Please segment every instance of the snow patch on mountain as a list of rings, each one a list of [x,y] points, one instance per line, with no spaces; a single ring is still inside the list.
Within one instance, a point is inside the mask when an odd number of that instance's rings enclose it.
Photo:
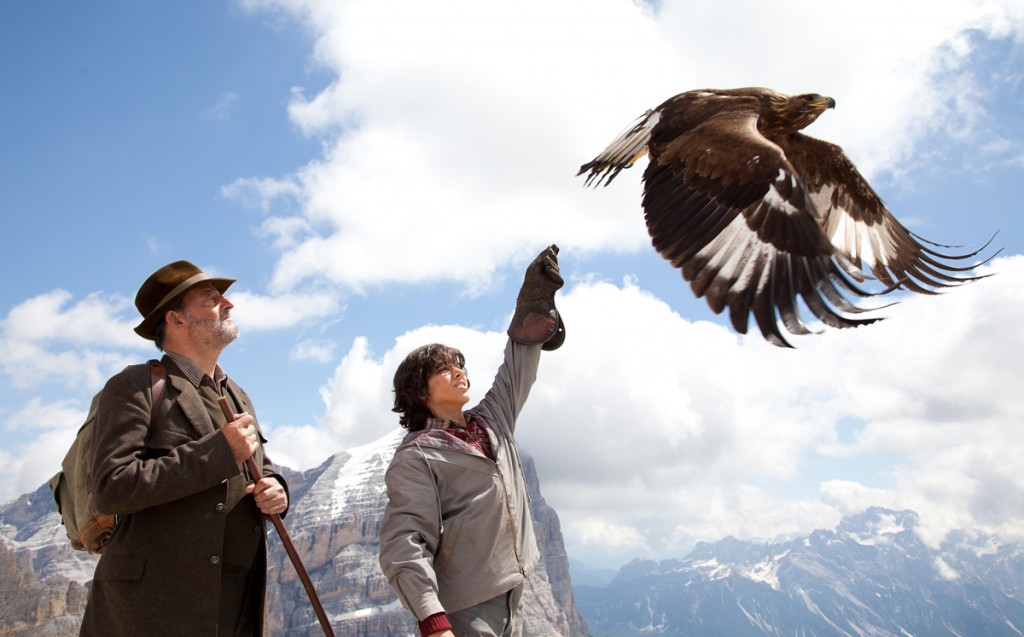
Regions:
[[[703,575],[710,580],[718,580],[727,578],[732,575],[732,571],[730,567],[720,564],[717,559],[711,559],[692,563],[692,568]]]
[[[343,454],[338,454],[337,459],[344,455],[345,460],[335,467],[335,476],[329,501],[331,506],[330,515],[335,518],[341,516],[348,508],[362,506],[366,501],[379,499],[386,489],[380,478],[390,461],[396,447],[406,432],[400,429],[392,433],[365,445],[348,450]]]
[[[798,635],[814,636],[887,637],[895,635],[961,637],[1024,637],[1024,583],[1024,544],[1010,544],[976,530],[955,531],[936,547],[925,542],[917,531],[918,514],[872,507],[860,514],[844,517],[835,530],[818,529],[803,537],[781,542],[764,543],[727,538],[714,543],[699,543],[687,558],[661,561],[643,560],[625,565],[614,580],[602,589],[578,589],[577,600],[593,634],[642,637],[655,632],[662,637],[691,637],[695,635],[765,636]]]
[[[934,565],[940,577],[949,581],[954,581],[960,577],[956,570],[951,567],[941,556],[935,558]]]
[[[774,556],[770,559],[756,564],[748,568],[741,569],[741,574],[752,581],[765,583],[775,590],[780,590],[778,573],[780,566],[785,558],[790,554],[788,550]]]

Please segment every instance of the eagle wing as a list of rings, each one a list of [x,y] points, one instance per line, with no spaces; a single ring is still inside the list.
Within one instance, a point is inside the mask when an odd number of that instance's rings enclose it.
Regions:
[[[756,102],[747,108],[737,107],[717,111],[694,125],[689,125],[684,104],[664,105],[665,113],[651,132],[649,151],[651,158],[644,175],[643,205],[649,233],[658,252],[683,274],[697,297],[704,297],[717,314],[728,308],[733,329],[745,334],[751,312],[765,338],[779,346],[789,346],[779,327],[779,319],[790,333],[803,334],[811,332],[800,315],[798,299],[827,326],[848,327],[876,321],[848,316],[862,311],[845,296],[871,296],[854,283],[862,278],[857,270],[841,260],[820,230],[820,214],[784,150],[758,132]]]
[[[973,252],[954,254],[940,251],[935,248],[950,248],[929,241],[909,231],[896,219],[839,146],[801,133],[793,133],[778,140],[781,147],[799,175],[820,217],[821,231],[836,251],[854,265],[866,267],[880,281],[891,288],[902,287],[919,293],[932,294],[938,288],[947,287],[979,278],[960,274],[971,270],[977,265],[957,266],[955,262],[976,258],[988,244]]]

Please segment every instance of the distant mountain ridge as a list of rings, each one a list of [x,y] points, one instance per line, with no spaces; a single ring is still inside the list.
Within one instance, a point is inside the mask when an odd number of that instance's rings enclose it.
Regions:
[[[543,500],[532,461],[523,457],[542,560],[525,596],[526,637],[818,636],[876,637],[893,635],[977,637],[1024,636],[1024,545],[1001,542],[997,537],[965,532],[952,533],[936,550],[925,545],[916,533],[916,513],[875,508],[843,519],[834,530],[816,530],[805,536],[776,542],[747,542],[728,537],[714,543],[699,543],[686,558],[656,561],[639,558],[623,566],[606,587],[572,585],[557,515]],[[377,538],[385,500],[383,475],[401,430],[373,443],[337,453],[318,467],[301,473],[282,468],[289,481],[293,503],[286,524],[339,636],[404,637],[417,633],[411,617],[394,598],[377,564]],[[46,485],[0,508],[0,637],[70,637],[76,634],[96,558],[71,550]],[[272,531],[267,635],[317,637],[322,633],[293,569]]]
[[[594,637],[629,637],[655,634],[661,637],[830,636],[882,637],[895,635],[976,637],[1021,636],[1024,632],[1024,546],[1002,543],[996,537],[959,532],[949,536],[937,550],[925,546],[916,533],[917,513],[871,508],[860,514],[844,518],[834,531],[817,530],[805,537],[778,543],[742,542],[729,537],[714,543],[699,543],[685,559],[657,561],[638,559],[622,567],[614,580],[604,588],[576,586],[576,599]]]

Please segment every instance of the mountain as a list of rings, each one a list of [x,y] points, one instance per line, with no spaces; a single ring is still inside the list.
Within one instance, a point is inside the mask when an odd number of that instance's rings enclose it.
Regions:
[[[91,579],[97,558],[71,548],[60,522],[48,485],[43,484],[35,493],[24,495],[0,508],[0,630],[0,637],[69,637],[76,634],[87,596],[86,582]]]
[[[412,617],[395,598],[377,563],[379,527],[386,500],[383,476],[394,449],[405,431],[397,430],[374,443],[335,454],[317,468],[302,473],[281,468],[289,483],[292,504],[284,523],[337,635],[374,637],[403,636],[418,634]],[[0,507],[0,637],[70,637],[76,634],[97,558],[71,549],[46,484],[34,492]],[[534,575],[528,581],[524,599],[526,637],[587,637],[587,626],[576,607],[558,517],[542,498],[532,459],[522,457],[542,559]],[[315,637],[323,634],[304,589],[275,532],[271,531],[267,619],[269,636]]]
[[[527,637],[577,637],[593,637],[678,636],[880,636],[898,635],[966,637],[1024,635],[1024,545],[1003,542],[993,536],[964,531],[950,534],[939,547],[929,547],[918,537],[916,513],[875,508],[844,518],[834,530],[816,530],[807,536],[767,543],[730,539],[698,544],[686,558],[660,561],[637,559],[623,566],[610,582],[599,572],[592,581],[604,586],[572,585],[557,515],[543,500],[532,461],[523,457],[542,562],[528,584],[524,601]],[[285,523],[338,635],[385,637],[415,635],[413,620],[394,598],[377,564],[377,540],[385,499],[383,474],[401,430],[373,443],[336,454],[319,467],[303,473],[282,469],[289,481],[293,503]],[[0,508],[0,637],[70,637],[77,632],[96,558],[70,549],[47,486],[43,486]],[[268,635],[314,637],[322,634],[305,592],[279,542],[272,531],[268,599]]]
[[[834,531],[817,530],[805,537],[777,543],[742,542],[729,537],[714,543],[699,543],[685,559],[656,561],[637,559],[622,567],[614,580],[604,588],[577,586],[575,596],[594,636],[625,637],[656,634],[662,637],[827,636],[1017,636],[1024,634],[1024,546],[1003,543],[993,536],[963,532],[952,534],[936,549],[926,546],[915,531],[918,519],[914,512],[872,508],[858,515],[844,518]]]

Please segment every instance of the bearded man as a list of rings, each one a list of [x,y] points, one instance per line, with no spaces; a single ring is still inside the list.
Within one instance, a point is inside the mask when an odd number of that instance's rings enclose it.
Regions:
[[[98,403],[92,446],[91,481],[96,506],[101,512],[119,515],[120,523],[103,549],[92,583],[80,635],[87,636],[148,636],[256,637],[262,635],[266,586],[267,542],[263,514],[284,514],[289,504],[286,483],[263,452],[264,439],[249,397],[218,365],[219,353],[239,335],[230,313],[234,306],[223,294],[235,280],[210,277],[189,261],[176,261],[157,270],[142,285],[134,301],[143,319],[134,331],[164,352],[161,362],[166,373],[163,397],[155,407],[156,416],[151,427],[152,389],[150,364],[131,365],[108,381]],[[264,478],[252,483],[244,464],[253,455]],[[217,401],[226,396],[238,416],[228,423]]]

